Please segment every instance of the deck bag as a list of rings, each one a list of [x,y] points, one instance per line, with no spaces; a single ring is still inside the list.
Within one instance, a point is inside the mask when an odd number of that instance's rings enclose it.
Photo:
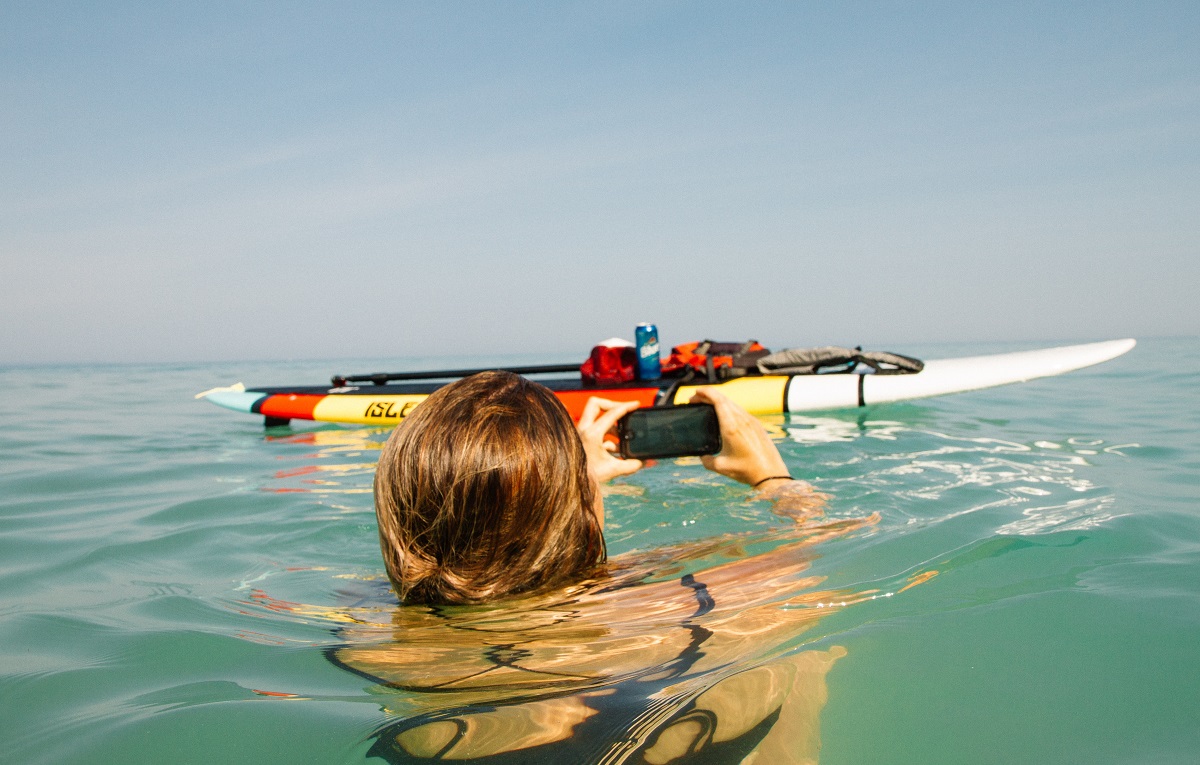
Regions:
[[[629,382],[635,378],[637,366],[636,350],[633,344],[619,338],[611,338],[593,347],[589,356],[580,367],[583,383],[590,385],[602,385]]]
[[[690,377],[702,373],[710,380],[725,379],[759,373],[757,363],[760,359],[768,356],[770,351],[754,340],[743,342],[720,342],[706,340],[674,346],[670,355],[663,363],[662,369],[664,376]]]
[[[802,375],[857,372],[860,365],[866,367],[863,372],[878,374],[909,374],[921,372],[925,364],[919,359],[888,352],[868,352],[858,348],[827,346],[818,348],[798,349],[787,349],[764,356],[756,361],[759,372],[764,375]]]

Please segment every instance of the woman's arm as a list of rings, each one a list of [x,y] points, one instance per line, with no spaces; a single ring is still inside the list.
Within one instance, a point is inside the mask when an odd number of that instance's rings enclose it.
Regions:
[[[602,529],[605,521],[605,514],[601,486],[617,476],[631,474],[643,468],[642,461],[635,459],[622,459],[614,453],[616,447],[604,437],[614,429],[619,419],[639,406],[637,401],[620,403],[596,397],[590,397],[576,427],[584,449],[588,472],[594,489],[593,509]]]
[[[708,469],[750,486],[758,492],[760,498],[776,500],[775,511],[785,515],[811,514],[819,509],[826,496],[815,491],[810,484],[793,478],[776,446],[759,420],[715,388],[699,388],[691,399],[691,403],[709,403],[716,409],[722,437],[722,448],[719,454],[701,457],[702,464]]]

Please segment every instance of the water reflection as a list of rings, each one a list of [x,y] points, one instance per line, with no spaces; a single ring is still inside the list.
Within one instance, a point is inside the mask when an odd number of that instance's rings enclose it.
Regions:
[[[265,441],[283,445],[304,447],[306,451],[296,454],[279,455],[279,459],[304,461],[303,465],[276,470],[271,482],[259,490],[273,493],[348,494],[369,494],[378,453],[388,435],[387,431],[376,428],[329,428],[319,430],[264,436]],[[347,458],[361,461],[346,462]]]
[[[983,511],[995,512],[994,533],[1002,535],[1030,535],[1082,530],[1103,525],[1125,514],[1116,510],[1112,492],[1090,480],[1097,461],[1127,457],[1143,447],[1137,443],[1110,443],[1098,438],[1078,436],[1031,438],[1028,442],[983,435],[971,436],[864,416],[853,418],[792,415],[785,429],[789,441],[820,456],[814,471],[820,484],[844,500],[860,502],[874,509],[884,508],[885,516],[910,524],[940,523]]]
[[[725,537],[616,559],[611,576],[550,595],[478,607],[395,607],[387,624],[361,622],[338,630],[344,644],[326,651],[331,661],[374,682],[371,691],[394,720],[381,729],[370,753],[395,763],[449,760],[483,763],[515,762],[608,763],[737,762],[815,762],[819,748],[818,716],[826,698],[825,675],[846,652],[842,647],[804,648],[817,638],[808,635],[821,618],[880,594],[878,590],[844,591],[821,589],[822,578],[810,572],[814,545],[873,526],[877,517],[833,521],[811,520],[781,531]]]

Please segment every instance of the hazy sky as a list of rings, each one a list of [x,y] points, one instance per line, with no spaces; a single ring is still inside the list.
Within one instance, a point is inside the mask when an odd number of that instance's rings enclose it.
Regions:
[[[1200,332],[1200,2],[1170,3],[829,3],[398,3],[1,3],[0,30],[0,363],[233,359],[549,351],[582,357],[593,342],[655,320],[666,345],[693,339],[756,337],[775,344],[861,343],[903,351],[906,342],[1091,339]]]

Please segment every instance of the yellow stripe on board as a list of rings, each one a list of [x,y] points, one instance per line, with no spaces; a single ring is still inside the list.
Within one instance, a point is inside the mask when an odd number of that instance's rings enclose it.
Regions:
[[[788,376],[757,376],[734,379],[714,386],[681,386],[675,395],[673,403],[678,404],[688,403],[697,389],[701,387],[712,387],[725,395],[755,415],[778,414],[784,412],[784,395]]]
[[[427,398],[427,394],[400,394],[372,396],[368,395],[329,395],[318,402],[313,412],[313,420],[321,421],[388,426],[396,424],[411,412],[416,405]]]

